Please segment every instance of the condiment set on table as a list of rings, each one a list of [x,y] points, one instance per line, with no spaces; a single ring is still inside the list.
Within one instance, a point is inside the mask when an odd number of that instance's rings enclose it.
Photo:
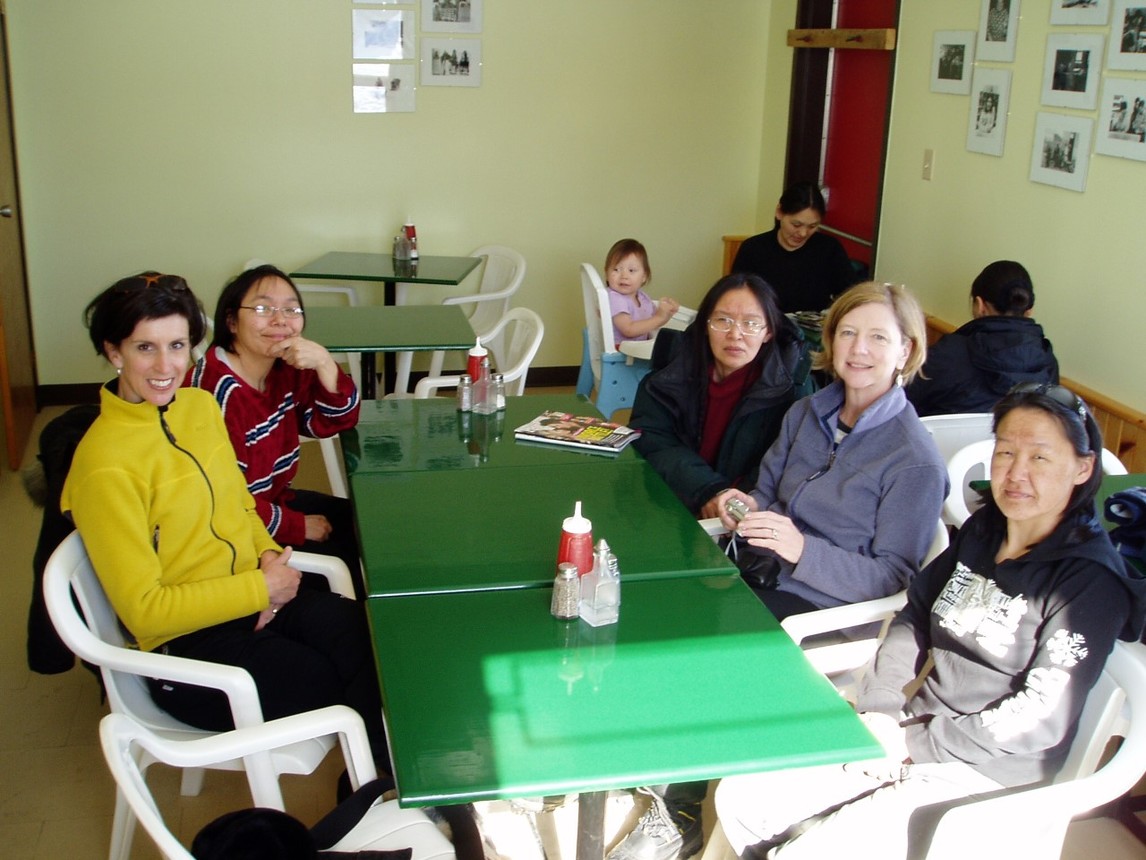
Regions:
[[[593,547],[591,521],[581,514],[581,501],[575,503],[574,515],[564,519],[558,553],[558,566],[551,603],[551,612],[557,619],[570,620],[579,617],[594,628],[616,623],[619,617],[620,596],[620,577],[617,559],[603,538]]]

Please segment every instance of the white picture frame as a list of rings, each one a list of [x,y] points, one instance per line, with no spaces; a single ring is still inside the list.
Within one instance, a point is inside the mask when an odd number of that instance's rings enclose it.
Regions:
[[[1073,25],[1106,26],[1109,20],[1111,5],[1111,0],[1051,0],[1050,25]]]
[[[1020,0],[981,0],[981,11],[976,50],[977,60],[1000,62],[1014,62],[1016,50]]]
[[[443,39],[422,37],[421,42],[420,69],[420,83],[425,86],[479,87],[481,83],[482,57],[480,39]]]
[[[421,0],[421,28],[423,32],[468,34],[482,32],[482,25],[484,0]]]
[[[1004,151],[1012,74],[1010,70],[986,67],[976,67],[973,74],[966,146],[968,151],[1001,157]]]
[[[1094,121],[1089,118],[1040,111],[1036,116],[1035,134],[1032,149],[1030,180],[1078,192],[1084,192],[1086,183]]]
[[[1135,80],[1109,77],[1105,79],[1100,105],[1101,109],[1099,123],[1096,131],[1094,151],[1100,154],[1142,161],[1146,161],[1146,80]]]
[[[352,57],[356,60],[413,60],[416,51],[414,10],[353,9]]]
[[[1113,7],[1113,19],[1111,23],[1111,44],[1107,56],[1107,65],[1109,69],[1140,71],[1146,71],[1146,0],[1115,0]]]
[[[934,92],[965,95],[971,93],[971,78],[973,69],[976,32],[969,30],[963,31],[935,31],[933,39],[933,52],[930,89]]]
[[[1042,105],[1092,110],[1097,107],[1099,83],[1105,37],[1101,35],[1077,34],[1052,34],[1047,37],[1041,100]]]
[[[352,101],[354,113],[382,113],[413,112],[415,108],[415,77],[416,67],[414,63],[353,63],[352,68]]]

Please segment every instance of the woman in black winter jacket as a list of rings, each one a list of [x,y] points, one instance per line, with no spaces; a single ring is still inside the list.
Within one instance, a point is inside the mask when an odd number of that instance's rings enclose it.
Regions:
[[[778,434],[783,416],[798,394],[808,393],[809,360],[801,332],[779,309],[774,292],[759,276],[741,273],[724,276],[705,294],[695,320],[683,334],[679,348],[664,367],[646,376],[638,389],[629,424],[643,433],[634,445],[691,511],[701,517],[717,516],[714,498],[733,486],[746,491],[754,487],[762,455]]]
[[[1059,382],[1058,363],[1041,327],[1031,318],[1035,297],[1030,277],[1024,266],[1012,261],[996,261],[987,266],[973,282],[971,293],[973,319],[929,348],[927,360],[920,375],[908,386],[906,393],[920,416],[989,411],[1014,385],[1025,382],[1055,384]]]

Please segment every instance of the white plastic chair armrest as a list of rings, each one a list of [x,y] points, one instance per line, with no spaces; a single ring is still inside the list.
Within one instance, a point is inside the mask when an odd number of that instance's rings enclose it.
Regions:
[[[493,292],[473,294],[458,296],[453,296],[442,300],[442,305],[455,305],[491,301],[502,300],[512,296],[517,290],[516,285]]]
[[[631,341],[625,340],[620,342],[617,348],[619,352],[629,357],[648,361],[651,360],[655,338],[643,341]]]
[[[352,784],[355,788],[376,778],[377,774],[362,718],[350,706],[334,705],[242,728],[188,740],[174,740],[149,733],[140,736],[140,744],[158,760],[179,767],[202,767],[221,761],[248,757],[257,753],[266,752],[320,737],[338,734]],[[117,714],[104,718],[105,724]],[[116,729],[113,720],[108,732]],[[106,731],[101,723],[101,733]]]
[[[906,591],[901,591],[887,597],[792,615],[782,621],[781,625],[793,640],[798,644],[811,635],[845,629],[882,620],[900,609],[906,602]]]
[[[419,399],[428,398],[434,395],[439,388],[456,388],[460,376],[454,375],[450,376],[426,377],[420,380],[415,387],[414,394],[414,399]]]
[[[355,594],[352,579],[346,564],[338,557],[306,552],[297,552],[292,552],[289,565],[301,571],[320,574],[328,580],[332,592],[354,600]]]

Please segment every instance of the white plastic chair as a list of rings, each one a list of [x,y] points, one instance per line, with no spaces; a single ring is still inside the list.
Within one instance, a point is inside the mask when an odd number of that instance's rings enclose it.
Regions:
[[[971,443],[954,454],[948,462],[948,471],[951,490],[944,503],[943,514],[944,521],[959,528],[981,504],[968,500],[970,480],[990,477],[990,467],[994,449],[994,440],[989,439]],[[1110,475],[1123,475],[1128,473],[1126,468],[1114,453],[1103,447],[1100,458],[1100,465],[1104,473]]]
[[[264,755],[281,747],[295,745],[325,736],[331,743],[338,737],[354,788],[374,778],[375,772],[362,720],[352,709],[339,705],[272,721],[253,728],[239,729],[193,740],[175,740],[157,735],[127,715],[114,712],[104,717],[100,725],[100,740],[107,763],[117,786],[117,791],[143,825],[166,860],[193,860],[192,855],[166,826],[145,779],[145,769],[140,763],[158,761],[175,767],[196,768],[211,766],[214,761]],[[329,849],[338,851],[395,850],[412,847],[414,860],[449,860],[456,857],[452,846],[420,809],[401,809],[396,801],[376,802],[345,836]]]
[[[479,267],[480,279],[476,293],[450,297],[443,300],[442,305],[465,305],[467,319],[482,343],[496,353],[501,346],[500,334],[494,334],[493,329],[508,310],[512,298],[524,281],[527,266],[524,256],[514,249],[500,245],[486,245],[476,249],[468,256],[484,258],[483,265]],[[395,392],[400,394],[409,391],[409,381],[413,352],[402,352],[397,354]],[[446,351],[433,351],[428,376],[441,377]],[[406,285],[398,283],[395,295],[395,304],[406,304]]]
[[[508,342],[500,350],[494,345],[490,350],[496,362],[495,369],[504,375],[507,395],[518,396],[524,393],[529,367],[539,348],[544,335],[544,324],[539,315],[527,308],[517,307],[507,311],[492,329],[494,343],[503,342],[507,327],[512,326]],[[441,387],[456,387],[460,375],[445,376],[429,376],[419,381],[415,388],[414,398],[426,398],[433,396]],[[483,345],[487,342],[483,335]]]
[[[921,417],[921,421],[932,437],[944,462],[948,463],[956,453],[971,443],[986,440],[993,440],[993,413],[965,413]],[[974,504],[975,496],[965,483],[961,485],[952,485],[949,492],[949,499],[945,501],[943,516],[946,524],[957,527],[962,522],[955,522],[950,514],[952,509],[946,503],[954,495],[962,493],[965,504]]]
[[[877,649],[893,616],[906,602],[906,590],[882,598],[792,615],[782,621],[781,625],[793,640],[800,645],[813,666],[826,675],[846,694],[858,681],[858,669],[866,665]],[[947,525],[939,519],[932,542],[921,564],[923,568],[949,546]],[[850,637],[839,631],[856,630]]]
[[[112,712],[127,714],[157,735],[172,740],[200,738],[216,734],[184,724],[157,706],[149,694],[146,678],[159,678],[221,690],[227,695],[236,727],[262,727],[264,720],[257,690],[250,674],[241,668],[129,648],[129,642],[91,564],[79,533],[73,531],[57,548],[46,565],[43,587],[47,609],[59,636],[77,656],[99,667]],[[225,758],[201,766],[225,770],[245,770],[256,805],[282,809],[283,801],[277,778],[282,774],[309,774],[317,767],[333,744],[327,739],[312,739],[268,752],[239,759]],[[297,552],[290,558],[293,568],[326,575],[333,592],[354,599],[353,584],[345,564],[336,557]],[[117,798],[110,854],[111,860],[126,860],[130,853],[135,822],[121,796]],[[199,768],[183,771],[182,794],[192,796],[200,793],[204,772]],[[149,762],[141,762],[140,768],[145,770]]]
[[[593,264],[581,263],[582,295],[586,322],[584,356],[576,390],[579,395],[588,396],[595,387],[597,392],[596,407],[607,419],[618,409],[632,407],[639,381],[651,370],[650,360],[654,341],[623,341],[617,346],[605,286]]]
[[[1125,794],[1141,779],[1146,759],[1146,645],[1117,641],[1100,678],[1089,694],[1080,717],[1077,734],[1064,765],[1051,785],[1017,790],[950,809],[940,819],[926,855],[927,860],[964,860],[968,857],[1056,860],[1061,854],[1063,839],[1072,818],[1090,811]],[[735,856],[718,821],[703,855],[703,860],[734,860]],[[1097,767],[1111,738],[1122,736],[1121,745],[1105,765]]]

